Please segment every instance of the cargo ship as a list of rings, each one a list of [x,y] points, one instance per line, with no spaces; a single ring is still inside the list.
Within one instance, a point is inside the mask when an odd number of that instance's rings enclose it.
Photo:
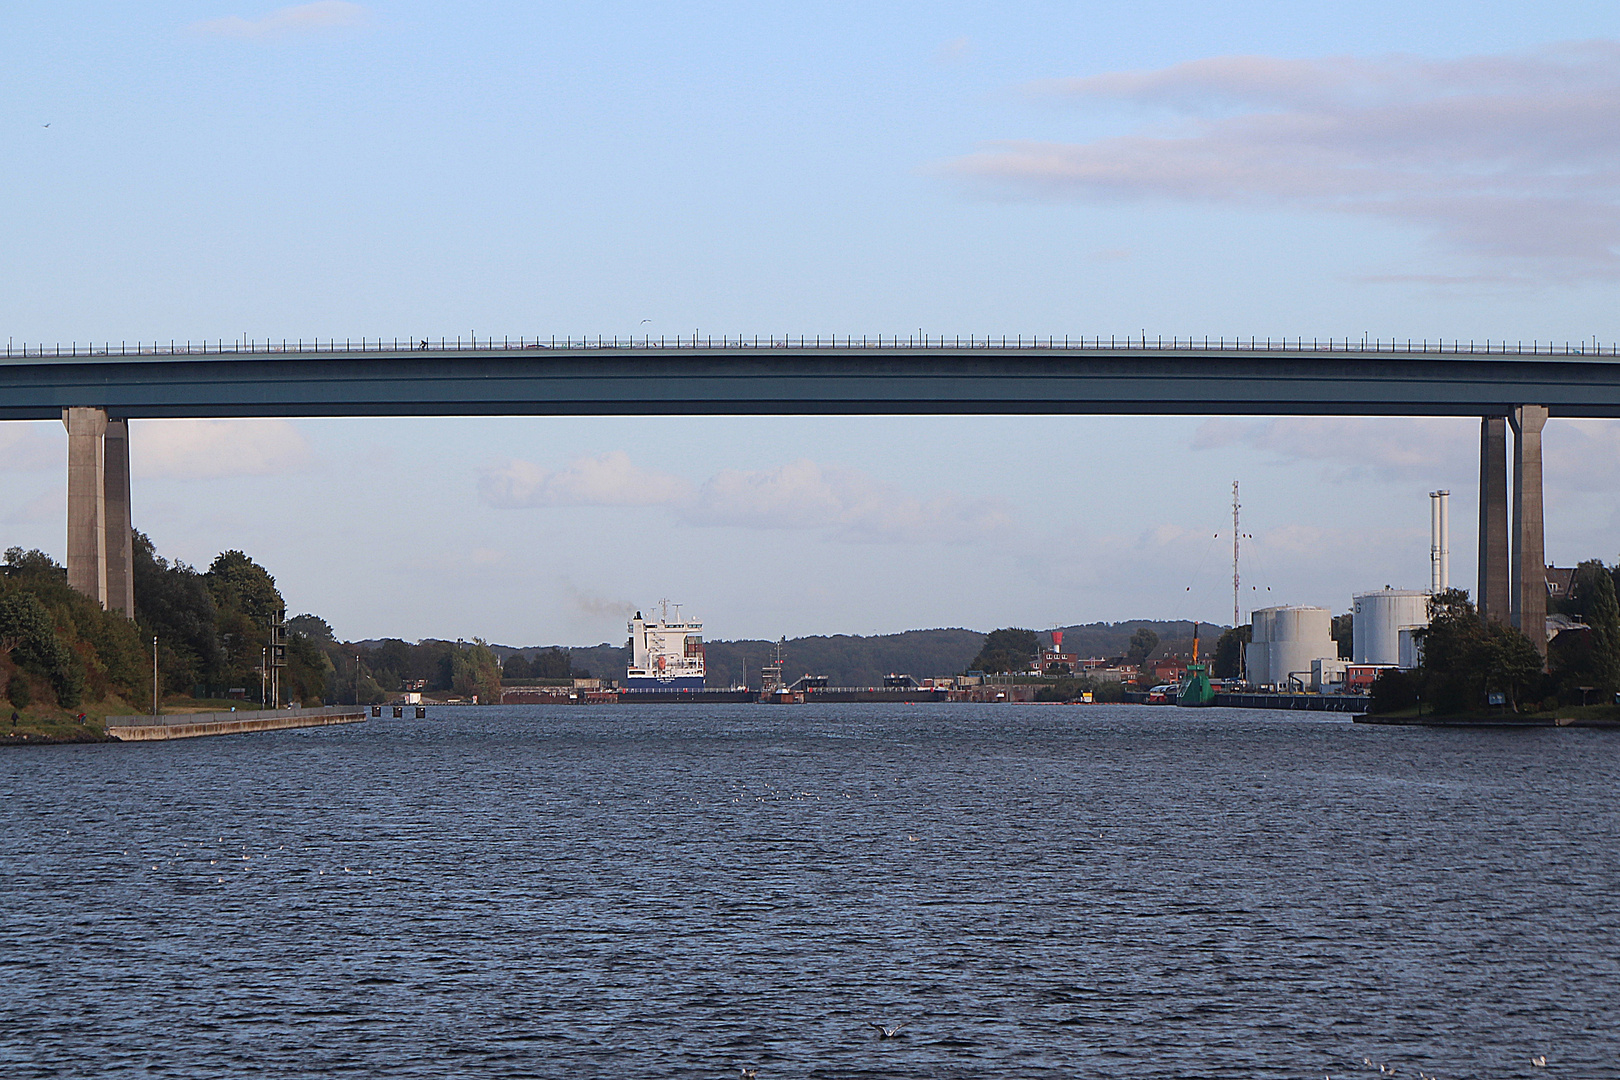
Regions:
[[[663,601],[657,620],[645,618],[639,610],[629,623],[631,658],[619,696],[621,702],[658,703],[743,701],[753,699],[748,689],[709,690],[706,685],[705,658],[701,622],[681,619],[679,605],[675,605],[675,620],[669,620],[669,601]]]

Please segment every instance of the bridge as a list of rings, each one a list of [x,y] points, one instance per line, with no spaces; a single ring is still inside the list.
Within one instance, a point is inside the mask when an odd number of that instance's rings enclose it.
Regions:
[[[139,418],[542,415],[1028,414],[1477,416],[1482,419],[1478,605],[1487,617],[1521,626],[1543,650],[1545,610],[1541,432],[1548,417],[1620,417],[1620,358],[1611,344],[1317,340],[957,338],[915,336],[904,338],[509,339],[289,342],[131,343],[10,348],[0,366],[0,419],[62,418],[68,429],[68,572],[70,584],[115,610],[133,612],[127,420]],[[1509,506],[1509,428],[1514,482]]]

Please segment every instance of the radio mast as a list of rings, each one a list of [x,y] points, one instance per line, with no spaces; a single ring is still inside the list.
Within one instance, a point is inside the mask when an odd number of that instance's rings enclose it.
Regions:
[[[1240,577],[1239,568],[1240,542],[1239,509],[1239,482],[1234,480],[1232,486],[1233,552],[1232,570],[1233,596],[1233,626],[1235,630],[1239,624],[1240,613],[1239,608]]]

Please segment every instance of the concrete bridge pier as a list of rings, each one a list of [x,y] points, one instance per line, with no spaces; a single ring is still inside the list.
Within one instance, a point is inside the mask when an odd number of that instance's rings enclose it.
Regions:
[[[103,607],[134,617],[128,428],[126,419],[109,419],[105,408],[73,407],[63,409],[63,421],[68,433],[67,564],[69,586],[97,600]]]
[[[1507,467],[1507,421],[1503,416],[1487,416],[1482,419],[1479,505],[1477,610],[1483,619],[1505,624],[1510,618],[1509,589],[1510,572]]]
[[[1489,416],[1482,419],[1481,452],[1478,609],[1484,619],[1514,626],[1526,634],[1544,657],[1546,653],[1545,623],[1547,604],[1545,569],[1542,433],[1549,414],[1544,405],[1514,406],[1506,417]],[[1513,431],[1512,496],[1509,513],[1507,435],[1509,426]]]
[[[1511,616],[1513,625],[1527,635],[1545,659],[1547,652],[1546,625],[1547,603],[1544,532],[1542,431],[1549,416],[1546,406],[1522,405],[1512,410],[1509,420],[1514,432],[1513,525]]]

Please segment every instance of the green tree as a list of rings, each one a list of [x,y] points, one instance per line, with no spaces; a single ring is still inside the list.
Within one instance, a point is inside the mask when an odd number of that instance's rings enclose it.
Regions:
[[[149,537],[137,530],[133,535],[133,579],[136,613],[143,645],[149,648],[153,636],[159,640],[159,660],[164,692],[188,695],[195,686],[223,683],[225,658],[218,634],[218,609],[204,576],[178,559],[171,564],[157,553]]]
[[[553,646],[537,654],[530,663],[531,678],[542,679],[566,679],[572,677],[573,671],[570,651]]]
[[[474,645],[460,647],[452,658],[453,671],[451,689],[460,696],[469,697],[477,695],[482,704],[498,704],[501,699],[500,669],[496,654],[480,639],[475,639]]]
[[[1127,657],[1131,662],[1142,665],[1158,646],[1160,639],[1154,631],[1147,627],[1140,627],[1131,636]]]
[[[26,592],[15,592],[0,599],[0,647],[9,652],[12,660],[18,667],[49,680],[58,703],[64,708],[75,708],[80,703],[84,679],[83,666],[79,656],[62,641],[50,613],[37,596]]]
[[[1020,628],[1004,628],[993,631],[988,635],[979,653],[970,663],[969,668],[990,673],[1001,673],[1026,670],[1039,652],[1040,646],[1038,635],[1034,631]]]
[[[216,603],[220,607],[237,609],[260,626],[266,627],[283,610],[283,603],[272,575],[240,550],[230,550],[217,555],[205,576]]]
[[[1333,616],[1331,622],[1331,636],[1337,646],[1337,657],[1342,660],[1353,660],[1353,626],[1354,616],[1352,612],[1341,615]]]
[[[1572,703],[1582,700],[1581,686],[1589,687],[1606,696],[1620,689],[1620,605],[1617,601],[1613,574],[1600,561],[1592,560],[1578,564],[1570,597],[1566,604],[1567,613],[1581,618],[1589,629],[1583,632],[1564,632],[1552,644],[1549,655],[1550,665],[1563,699]]]
[[[1520,700],[1542,683],[1542,658],[1529,638],[1516,629],[1480,619],[1465,590],[1451,589],[1429,598],[1430,624],[1421,634],[1423,654],[1422,700],[1438,713],[1465,712],[1485,708],[1489,693],[1501,692],[1516,712]]]
[[[318,645],[336,642],[335,635],[331,627],[324,619],[309,613],[305,613],[286,620],[289,635],[294,634],[307,638]]]
[[[1212,660],[1212,673],[1215,678],[1224,679],[1234,679],[1240,675],[1243,661],[1243,649],[1252,639],[1252,626],[1246,624],[1224,630],[1217,641]]]

